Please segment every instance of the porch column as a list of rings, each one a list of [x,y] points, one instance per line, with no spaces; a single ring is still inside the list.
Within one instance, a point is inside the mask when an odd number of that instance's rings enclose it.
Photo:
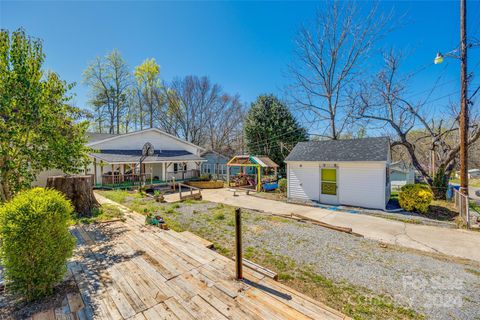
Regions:
[[[122,183],[124,181],[125,165],[126,164],[121,164],[120,167],[120,171],[121,179]]]
[[[230,166],[227,165],[227,187],[230,187]]]
[[[167,180],[166,176],[167,174],[167,170],[166,172],[167,167],[167,163],[163,162],[165,163],[162,163],[162,180],[165,181]]]
[[[97,165],[96,158],[93,159],[94,173],[94,185],[98,184],[97,183]]]
[[[102,159],[100,162],[100,171],[101,177],[100,184],[103,185],[103,178],[104,170],[103,172],[104,167]]]

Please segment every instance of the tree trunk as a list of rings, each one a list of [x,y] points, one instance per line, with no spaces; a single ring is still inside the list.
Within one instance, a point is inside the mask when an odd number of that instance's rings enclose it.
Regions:
[[[93,193],[92,182],[92,176],[88,175],[82,175],[70,176],[67,175],[63,176],[56,176],[48,177],[46,187],[55,189],[63,193],[71,202],[78,217],[92,217],[92,210],[99,207],[100,205],[96,200]]]

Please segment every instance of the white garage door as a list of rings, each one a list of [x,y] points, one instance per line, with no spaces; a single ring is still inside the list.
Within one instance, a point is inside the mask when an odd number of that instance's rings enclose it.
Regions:
[[[319,177],[319,164],[300,164],[295,165],[289,164],[288,167],[288,197],[294,199],[315,200],[319,200],[319,188],[320,184]]]
[[[341,166],[339,172],[339,181],[338,185],[339,189],[339,202],[342,204],[362,207],[384,209],[385,203],[385,190],[384,181],[385,169],[381,167],[347,167]]]

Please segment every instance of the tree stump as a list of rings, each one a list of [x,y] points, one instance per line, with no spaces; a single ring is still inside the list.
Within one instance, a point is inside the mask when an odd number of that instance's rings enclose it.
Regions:
[[[92,181],[93,177],[88,175],[66,175],[64,176],[54,176],[48,177],[46,187],[49,188],[55,189],[63,193],[71,202],[78,217],[92,217],[92,210],[99,207],[100,205],[95,198],[92,186]]]

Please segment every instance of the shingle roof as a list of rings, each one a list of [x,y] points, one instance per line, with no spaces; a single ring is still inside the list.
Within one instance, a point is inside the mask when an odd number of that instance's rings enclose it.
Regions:
[[[91,156],[104,161],[108,163],[119,163],[123,162],[130,163],[135,163],[139,162],[142,154],[142,150],[99,150],[99,152],[90,153]],[[188,152],[184,150],[155,150],[154,156],[147,156],[144,160],[144,162],[155,162],[170,161],[174,162],[189,161],[200,161],[205,159],[201,157]]]
[[[86,135],[88,143],[90,143],[102,140],[116,136],[117,136],[117,134],[101,133],[87,132]]]
[[[370,138],[343,140],[333,140],[317,141],[299,142],[290,153],[284,161],[387,161],[390,146],[388,137],[379,137],[377,138]]]

